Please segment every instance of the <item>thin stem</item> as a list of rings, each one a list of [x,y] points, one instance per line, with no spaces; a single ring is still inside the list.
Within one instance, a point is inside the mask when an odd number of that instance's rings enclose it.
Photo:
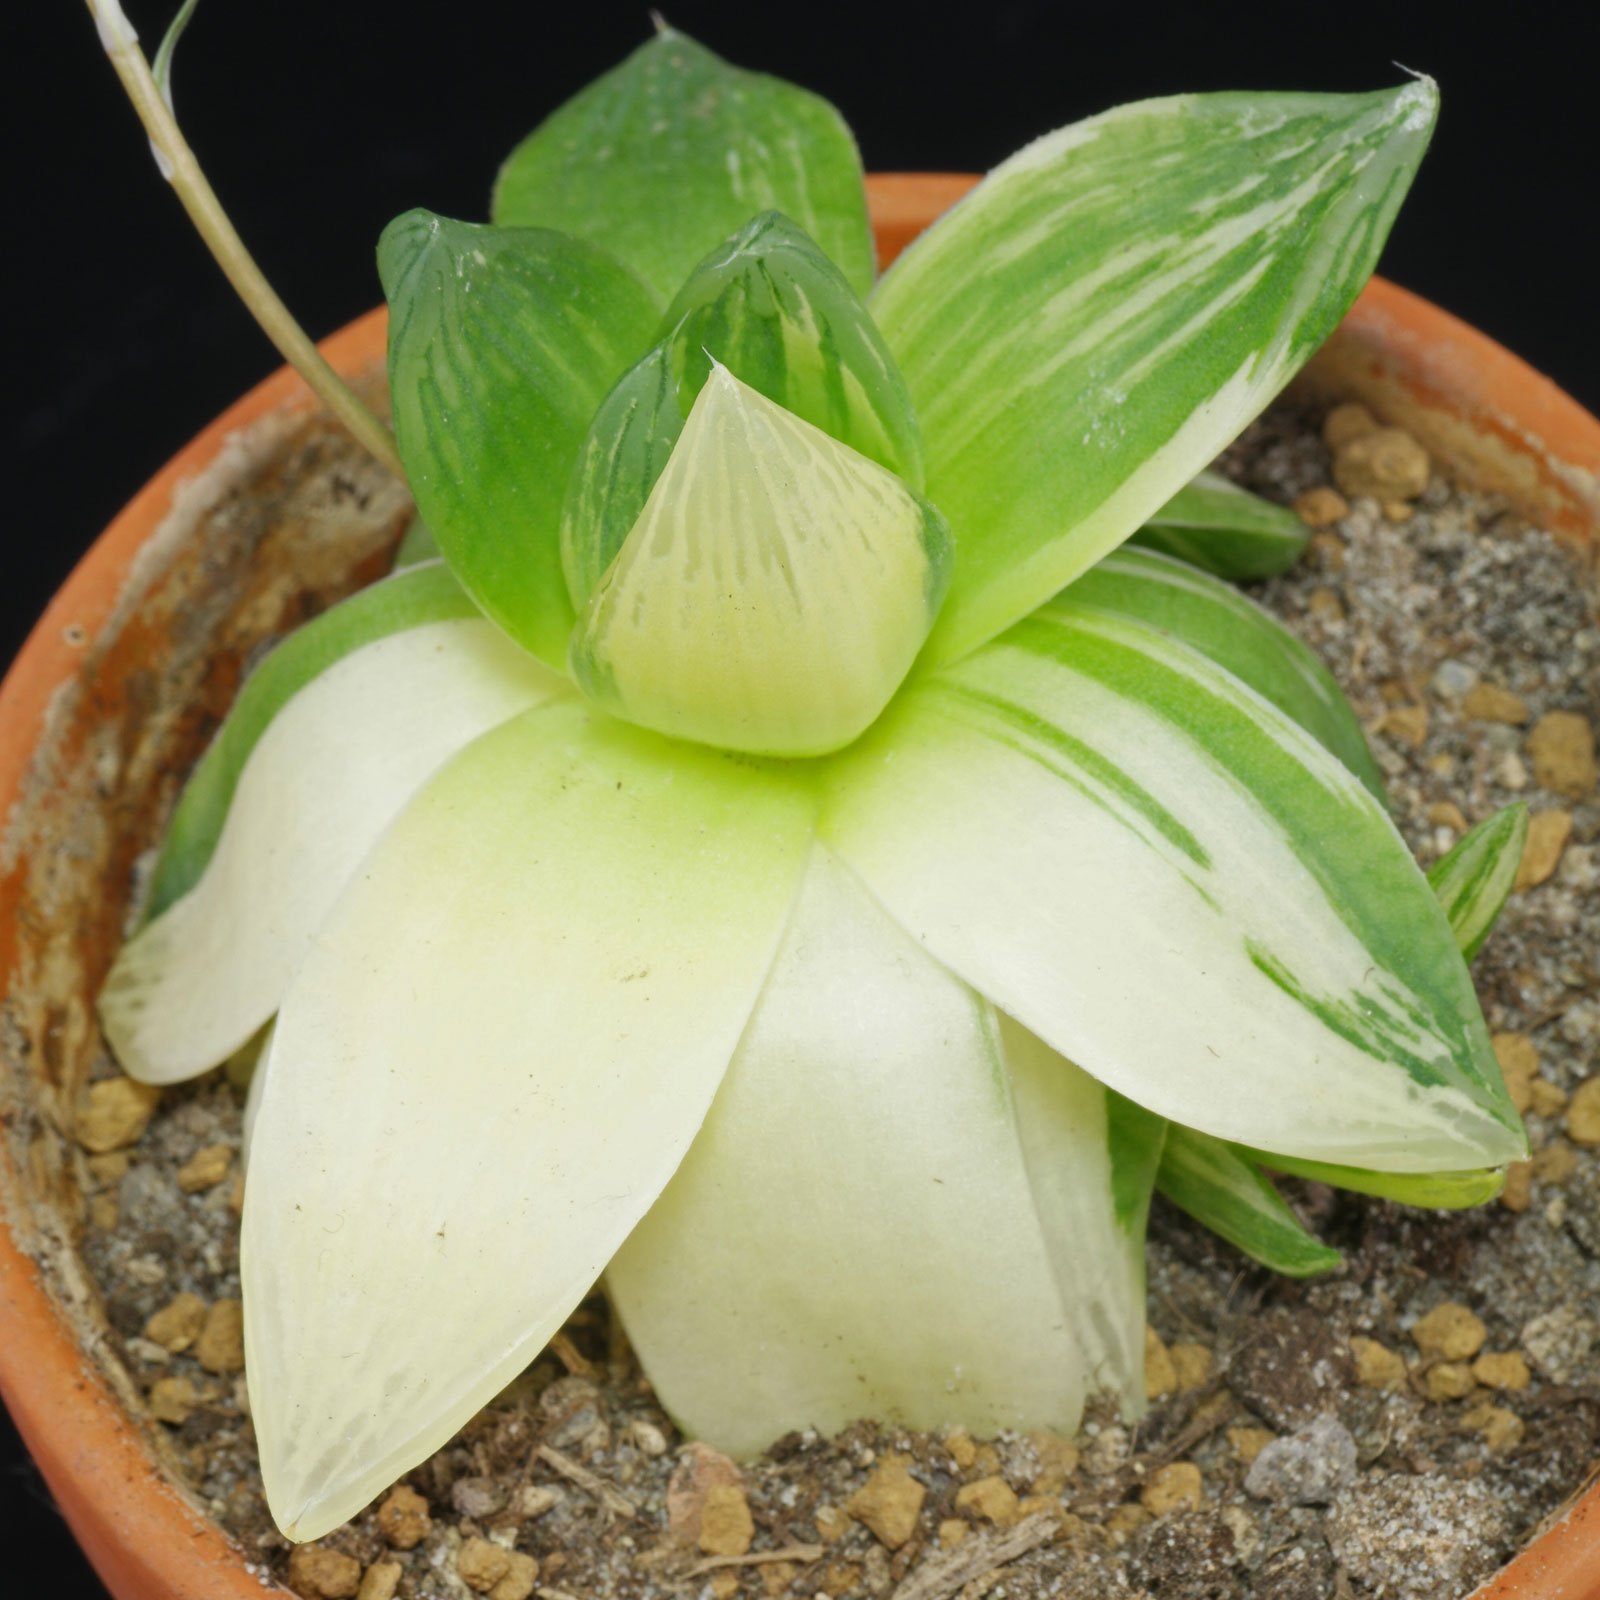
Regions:
[[[378,461],[403,480],[405,474],[391,433],[327,362],[269,284],[236,233],[183,135],[117,0],[87,0],[104,47],[149,136],[159,166],[227,278],[279,352],[329,410]]]

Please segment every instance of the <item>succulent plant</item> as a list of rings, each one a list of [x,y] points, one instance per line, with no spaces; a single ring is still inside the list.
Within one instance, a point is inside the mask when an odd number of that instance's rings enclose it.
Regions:
[[[1296,518],[1203,471],[1331,332],[1367,278],[1434,125],[1432,82],[1367,95],[1219,94],[1133,103],[1044,137],[1009,159],[878,277],[856,145],[830,105],[665,30],[543,123],[505,162],[487,225],[410,211],[380,241],[397,449],[422,518],[398,571],[288,636],[250,678],[178,804],[138,926],[105,983],[100,1014],[123,1067],[152,1084],[206,1073],[267,1032],[252,1088],[242,1264],[250,1394],[271,1511],[292,1539],[326,1532],[446,1440],[538,1352],[602,1275],[661,1400],[689,1431],[744,1454],[795,1426],[837,1427],[865,1412],[919,1426],[1072,1428],[1097,1391],[1142,1403],[1144,1219],[1155,1187],[1258,1259],[1292,1274],[1329,1267],[1265,1168],[1437,1205],[1484,1199],[1524,1146],[1464,964],[1505,898],[1526,819],[1492,818],[1426,879],[1392,825],[1358,722],[1328,674],[1286,630],[1221,578],[1282,570],[1305,540]],[[130,86],[150,76],[111,0],[91,0]]]

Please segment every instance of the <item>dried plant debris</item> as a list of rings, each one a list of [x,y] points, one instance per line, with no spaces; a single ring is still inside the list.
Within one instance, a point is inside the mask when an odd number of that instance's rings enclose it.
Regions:
[[[1325,1600],[1429,1600],[1466,1592],[1584,1482],[1600,1438],[1600,813],[1595,757],[1600,649],[1589,578],[1555,539],[1442,477],[1415,440],[1355,407],[1272,409],[1223,459],[1230,476],[1299,512],[1317,532],[1301,566],[1257,593],[1332,666],[1366,724],[1404,835],[1426,864],[1497,807],[1523,800],[1533,817],[1518,889],[1474,968],[1501,1062],[1535,1147],[1495,1205],[1473,1212],[1423,1213],[1305,1183],[1285,1191],[1346,1265],[1331,1276],[1293,1284],[1259,1271],[1164,1204],[1151,1225],[1149,1416],[1134,1429],[1101,1410],[1077,1438],[911,1434],[865,1421],[832,1439],[792,1434],[742,1466],[675,1433],[599,1297],[585,1304],[552,1349],[407,1482],[320,1544],[290,1549],[272,1527],[261,1497],[237,1341],[240,1092],[221,1075],[167,1094],[156,1111],[111,1078],[85,1096],[80,1129],[90,1190],[84,1250],[127,1365],[196,1494],[268,1576],[306,1596],[366,1600],[647,1600],[653,1596],[1057,1600]]]

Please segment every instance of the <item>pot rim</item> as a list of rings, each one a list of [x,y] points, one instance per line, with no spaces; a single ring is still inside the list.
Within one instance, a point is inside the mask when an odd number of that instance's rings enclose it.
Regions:
[[[169,1479],[90,1355],[82,1350],[39,1265],[0,1215],[0,1392],[88,1559],[120,1600],[259,1600],[268,1590],[259,1569]],[[1486,487],[1502,489],[1563,535],[1600,548],[1600,421],[1508,350],[1431,303],[1375,276],[1318,362],[1327,382],[1379,399],[1383,410],[1408,427]],[[315,402],[299,377],[285,367],[254,387],[167,462],[93,544],[44,611],[0,685],[0,818],[16,804],[55,693],[75,675],[84,639],[95,637],[117,608],[143,546],[168,514],[179,487],[209,466],[238,431],[280,409],[305,410]],[[1597,1483],[1472,1598],[1483,1600],[1600,1600],[1600,1489]],[[887,262],[978,180],[961,174],[893,173],[868,177],[869,200],[880,251]],[[350,323],[319,345],[329,362],[347,376],[369,371],[382,361],[387,321],[381,306]],[[0,984],[16,968],[17,930],[6,910],[9,880],[0,876]],[[0,1199],[18,1183],[7,1153],[0,1147]]]

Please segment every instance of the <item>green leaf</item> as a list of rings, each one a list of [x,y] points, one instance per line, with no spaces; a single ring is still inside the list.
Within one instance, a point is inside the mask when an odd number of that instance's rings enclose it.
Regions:
[[[496,222],[553,228],[592,240],[632,266],[665,298],[671,296],[705,254],[756,213],[777,209],[794,218],[865,296],[873,281],[874,257],[859,154],[844,119],[824,99],[775,78],[737,69],[680,33],[664,26],[654,38],[561,107],[513,151],[499,173],[492,205]]]
[[[1499,916],[1514,885],[1527,837],[1529,816],[1525,805],[1515,802],[1477,825],[1429,870],[1428,877],[1444,909],[1464,956],[1470,961],[1482,947]]]
[[[150,1082],[173,1082],[223,1062],[270,1018],[336,897],[395,814],[438,766],[488,727],[571,687],[518,650],[478,613],[441,565],[416,567],[370,587],[295,632],[253,673],[183,795],[156,870],[152,919],[120,950],[99,999],[101,1018],[117,1058],[131,1075]]]
[[[1331,1270],[1342,1263],[1341,1253],[1322,1244],[1306,1229],[1256,1164],[1226,1142],[1176,1125],[1169,1130],[1157,1185],[1167,1199],[1256,1262],[1289,1277],[1305,1277]]]
[[[1143,1369],[1142,1229],[1130,1236],[1114,1210],[1105,1090],[1000,1016],[918,948],[832,856],[816,850],[777,960],[705,1125],[677,1174],[610,1265],[606,1283],[665,1407],[691,1433],[736,1456],[752,1455],[792,1428],[835,1432],[865,1414],[920,1429],[961,1425],[985,1437],[1007,1427],[1075,1432],[1085,1398],[1109,1385],[1131,1392]]]
[[[327,1533],[444,1443],[534,1357],[585,1294],[672,1175],[701,1125],[767,975],[800,881],[813,828],[814,800],[804,779],[606,723],[571,699],[516,717],[470,745],[428,782],[388,830],[318,933],[277,1018],[251,1150],[240,1257],[250,1393],[269,1508],[290,1539]]]
[[[573,636],[571,662],[575,680],[593,701],[616,716],[674,737],[760,754],[804,756],[832,750],[854,738],[876,717],[911,667],[941,601],[951,559],[948,532],[937,512],[893,474],[780,408],[719,366],[696,401],[683,432],[635,527],[593,594]]]
[[[1275,618],[1226,584],[1160,552],[1123,548],[1104,558],[1066,590],[1063,597],[1072,605],[1089,605],[1117,612],[1169,633],[1235,675],[1305,729],[1347,767],[1382,804],[1386,789],[1358,718],[1335,680],[1314,653]]]
[[[829,764],[824,833],[887,909],[936,957],[1009,1014],[1110,1087],[1175,1122],[1258,1148],[1400,1173],[1498,1165],[1526,1149],[1465,967],[1438,903],[1382,808],[1325,749],[1231,675],[1157,629],[1061,598],[964,663],[914,683],[863,740]]]
[[[1427,142],[1438,104],[1434,84],[1427,80],[1371,95],[1216,94],[1148,101],[1123,107],[1049,135],[1015,155],[907,250],[879,285],[871,305],[905,376],[922,426],[930,495],[950,520],[961,554],[949,601],[929,648],[933,663],[958,658],[1031,611],[1145,523],[1254,417],[1333,329],[1367,278]]]
[[[923,479],[920,439],[903,382],[873,322],[841,273],[791,221],[770,211],[750,222],[703,261],[665,314],[661,345],[626,374],[596,414],[568,489],[562,523],[563,560],[573,601],[580,609],[631,531],[716,360],[744,384],[904,479],[915,490]]]
[[[593,414],[621,373],[649,346],[659,311],[648,290],[629,272],[589,244],[550,232],[459,224],[419,209],[390,223],[379,244],[379,266],[390,308],[389,371],[397,441],[417,505],[455,574],[484,611],[517,642],[550,665],[563,669],[573,614],[561,568],[559,528],[563,492]]]
[[[1309,541],[1311,530],[1297,514],[1244,490],[1216,473],[1202,472],[1131,536],[1131,542],[1178,557],[1218,577],[1238,581],[1265,579],[1286,572],[1296,563]]]
[[[184,0],[162,38],[152,64],[152,76],[170,112],[173,108],[171,81],[172,63],[177,45],[189,25],[199,0]]]

